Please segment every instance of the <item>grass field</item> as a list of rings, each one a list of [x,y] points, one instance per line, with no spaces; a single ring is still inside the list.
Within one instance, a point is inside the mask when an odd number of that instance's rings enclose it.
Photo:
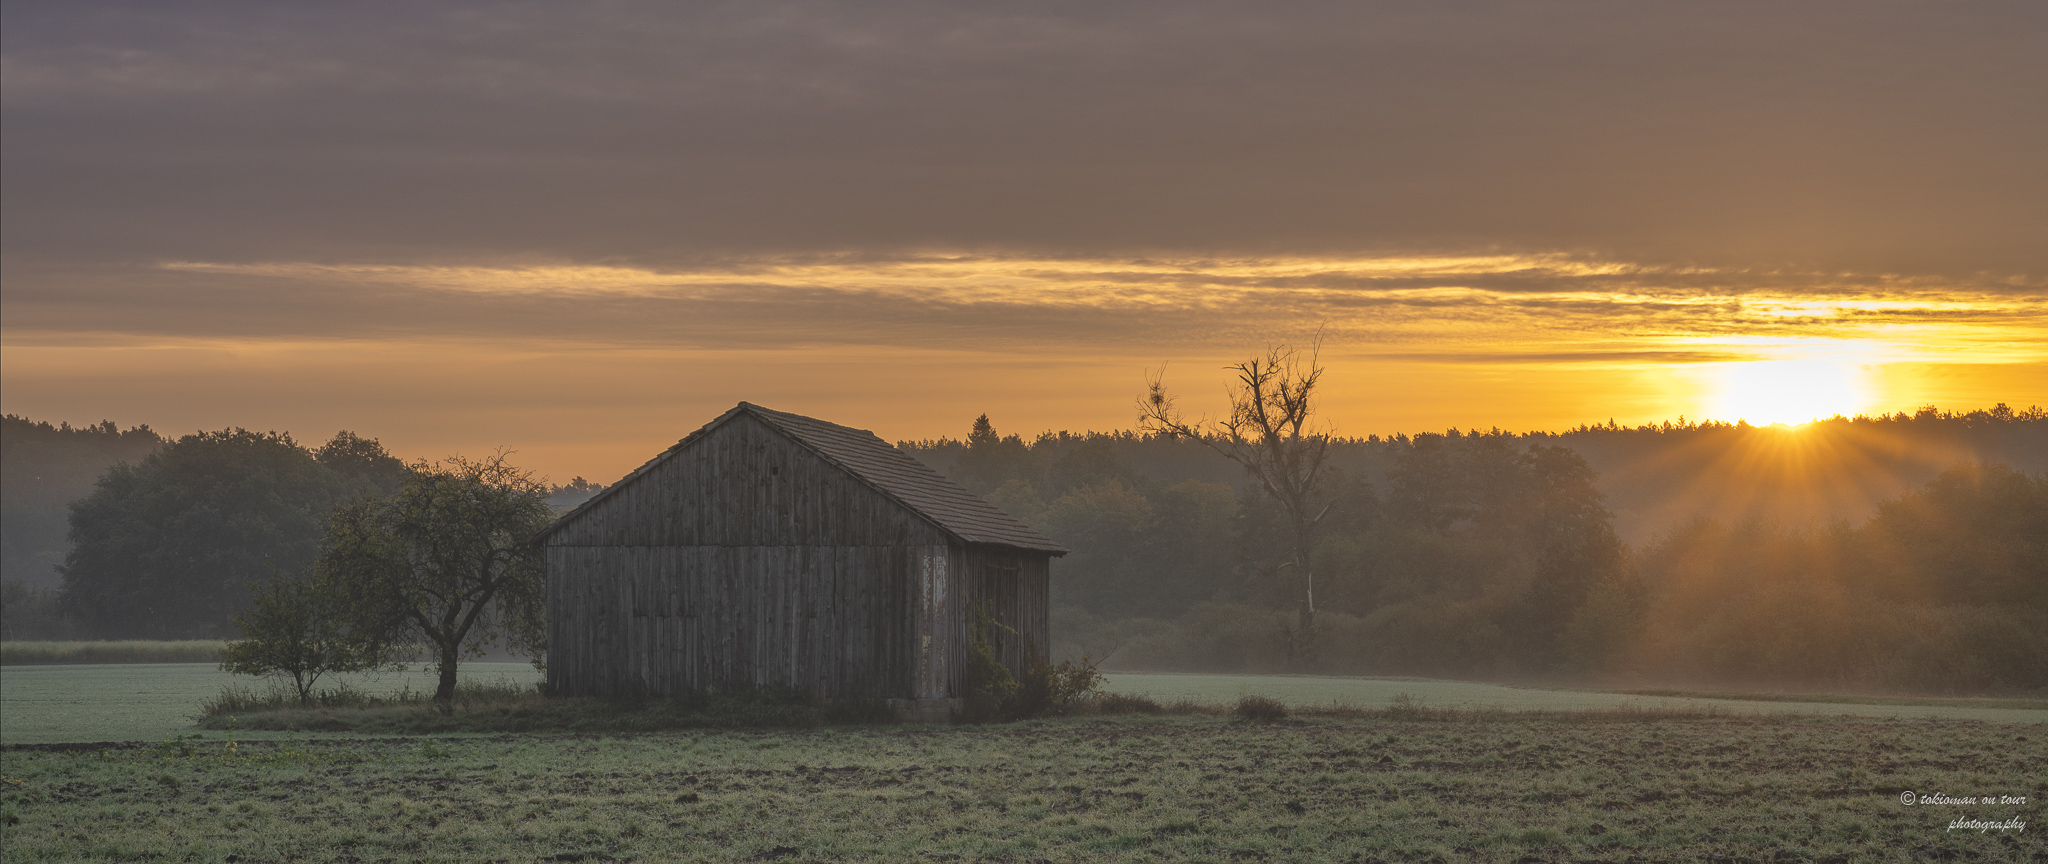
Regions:
[[[225,685],[264,686],[248,678],[230,675],[209,664],[136,664],[0,667],[0,744],[117,741],[159,741],[167,736],[191,731],[202,701],[217,696]],[[435,683],[431,673],[415,670],[411,672],[323,677],[322,685],[344,682],[364,690],[387,692],[406,688],[431,691]],[[528,663],[474,663],[463,665],[464,680],[481,681],[537,682],[540,676]]]
[[[2042,725],[1782,715],[1645,719],[1598,712],[1574,717],[1474,712],[1421,719],[1293,719],[1263,726],[1215,716],[1070,719],[987,727],[887,727],[595,737],[331,738],[143,743],[75,751],[10,748],[0,754],[0,861],[877,861],[1443,861],[1524,862],[2048,860],[2035,823],[2047,786],[2048,742]],[[1903,793],[2026,796],[2027,805],[1901,805]],[[1955,818],[2027,822],[2027,831],[1946,830]]]
[[[1368,708],[1386,707],[1404,694],[1412,704],[1438,708],[1480,708],[1516,711],[1564,711],[1625,708],[1685,711],[1716,711],[1742,715],[1760,713],[1826,714],[1877,717],[1972,719],[2002,722],[2048,723],[2048,700],[1909,699],[1887,700],[1816,697],[1810,700],[1728,694],[1681,696],[1660,691],[1654,695],[1407,678],[1367,678],[1320,676],[1109,673],[1105,678],[1109,690],[1163,700],[1184,699],[1229,703],[1242,695],[1261,695],[1295,706],[1334,704]]]
[[[1411,679],[1112,673],[1105,680],[1110,690],[1169,701],[1184,698],[1227,704],[1242,695],[1264,695],[1294,706],[1339,704],[1370,708],[1385,707],[1403,693],[1421,707],[1523,710],[1571,710],[1631,707],[1686,711],[1715,710],[1737,715],[1764,713],[1811,713],[1882,717],[1934,717],[2010,722],[2048,723],[2048,703],[2021,709],[2009,700],[1991,708],[1975,700],[1920,701],[1910,704],[1779,702],[1646,696]],[[261,687],[260,683],[226,674],[209,664],[137,664],[124,665],[0,667],[0,744],[115,741],[159,741],[169,735],[191,732],[199,704],[230,684]],[[338,676],[322,683],[346,683],[368,692],[432,689],[431,674],[417,671],[370,676]],[[540,678],[528,663],[465,663],[465,681],[531,683]]]
[[[2034,818],[2048,789],[2048,710],[1978,703],[1846,704],[1683,699],[1405,679],[1112,674],[1114,691],[1219,702],[1260,694],[1295,705],[1414,706],[1435,710],[1300,714],[1275,724],[1251,724],[1223,715],[1075,718],[983,727],[914,726],[580,736],[556,734],[397,736],[192,731],[191,716],[231,678],[208,665],[8,667],[0,678],[0,861],[1105,861],[1698,861],[2048,861]],[[1900,804],[1905,793],[2024,797],[2028,804]],[[532,682],[530,665],[472,663],[472,681]],[[425,672],[346,681],[373,692],[430,686]],[[2028,830],[1947,830],[1956,818],[2027,823]]]

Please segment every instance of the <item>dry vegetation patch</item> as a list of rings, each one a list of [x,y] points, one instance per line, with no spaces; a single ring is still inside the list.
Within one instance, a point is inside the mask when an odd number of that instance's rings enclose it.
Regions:
[[[0,641],[0,665],[18,666],[41,665],[164,663],[216,663],[220,661],[223,642],[215,640],[163,641],[130,640],[125,641]]]

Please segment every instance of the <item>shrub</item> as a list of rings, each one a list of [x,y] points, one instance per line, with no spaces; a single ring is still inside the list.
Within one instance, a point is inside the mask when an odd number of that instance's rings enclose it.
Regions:
[[[226,643],[221,650],[220,669],[239,675],[274,676],[290,682],[302,704],[310,704],[315,683],[323,674],[358,671],[385,665],[384,648],[353,637],[342,625],[332,597],[313,584],[275,572],[267,582],[253,587],[253,608],[232,615],[232,620],[244,638]]]
[[[1101,674],[1085,655],[1078,661],[1062,661],[1055,665],[1035,658],[1013,701],[1003,707],[1001,714],[1007,719],[1073,713],[1082,706],[1090,704],[1102,697]]]
[[[988,722],[1003,718],[1007,709],[1014,708],[1021,686],[1015,677],[996,655],[987,633],[991,627],[1000,626],[982,608],[976,608],[973,614],[967,661],[965,690],[960,720],[967,722]]]
[[[1288,714],[1286,707],[1279,701],[1268,697],[1252,695],[1248,695],[1239,698],[1235,705],[1234,712],[1237,716],[1247,721],[1267,723],[1283,720]]]

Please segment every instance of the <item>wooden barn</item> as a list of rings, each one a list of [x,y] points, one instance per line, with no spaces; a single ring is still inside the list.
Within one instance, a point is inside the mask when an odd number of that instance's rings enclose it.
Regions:
[[[743,402],[556,521],[540,535],[548,562],[548,681],[557,694],[598,696],[795,688],[828,698],[883,698],[916,719],[942,720],[961,703],[971,610],[983,609],[1002,626],[987,628],[998,657],[1019,677],[1048,648],[1048,560],[1067,551],[871,433]]]

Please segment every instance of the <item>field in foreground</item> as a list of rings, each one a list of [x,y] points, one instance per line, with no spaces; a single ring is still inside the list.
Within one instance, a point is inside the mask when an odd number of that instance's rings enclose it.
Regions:
[[[2048,730],[2039,724],[1790,716],[1660,718],[1598,713],[1548,716],[1473,713],[1422,718],[1311,718],[1261,726],[1216,716],[1061,720],[988,727],[894,727],[609,737],[355,738],[178,741],[84,750],[10,748],[0,754],[0,858],[9,861],[976,861],[1891,861],[1930,860],[2048,861],[2038,837]],[[1904,793],[2025,796],[2026,805],[1901,804]],[[2027,830],[1946,830],[1956,818],[2027,823]]]

